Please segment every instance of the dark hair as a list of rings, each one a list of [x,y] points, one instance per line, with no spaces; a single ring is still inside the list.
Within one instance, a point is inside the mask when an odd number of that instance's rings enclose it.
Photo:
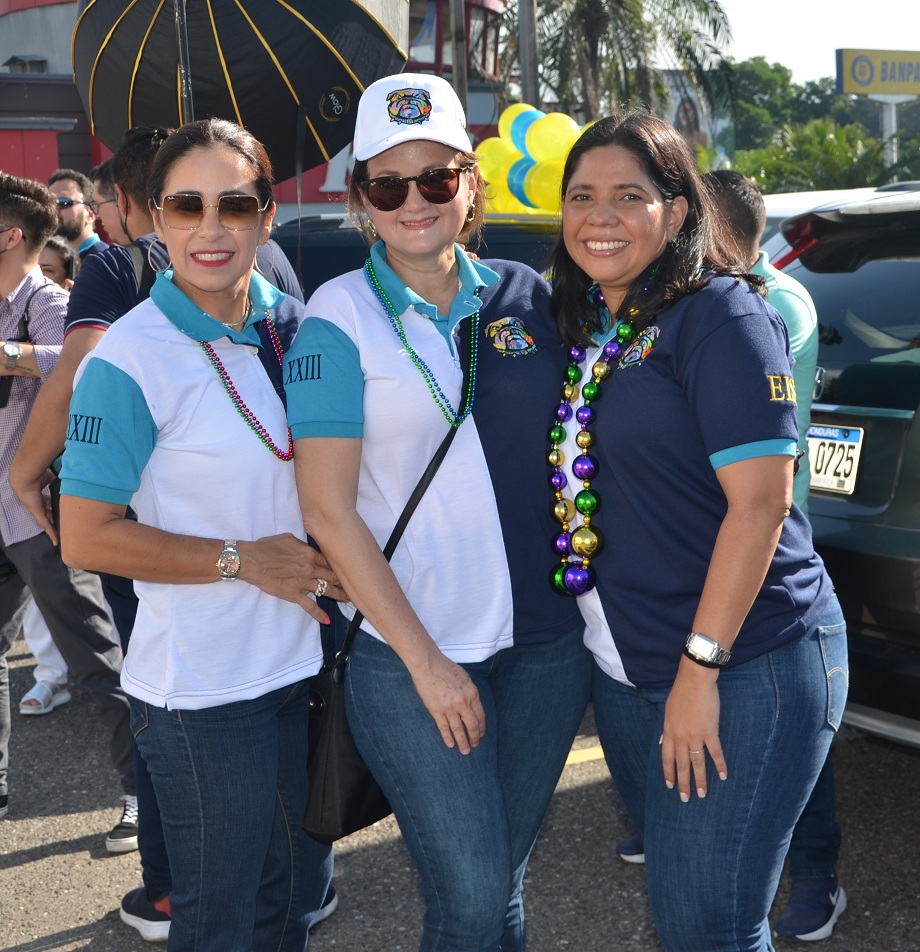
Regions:
[[[54,234],[47,239],[42,250],[50,249],[58,255],[68,278],[75,279],[80,270],[81,260],[74,247],[61,236]]]
[[[364,185],[368,177],[367,172],[368,160],[355,160],[350,179],[347,196],[347,209],[350,217],[369,245],[376,241],[376,235],[371,231],[370,222],[362,198]],[[464,224],[457,240],[463,244],[477,246],[483,223],[487,198],[485,181],[480,173],[477,180],[472,219]],[[460,152],[459,156],[459,164],[463,166],[475,164],[477,160],[476,153]]]
[[[133,205],[141,209],[146,209],[149,195],[148,182],[154,159],[172,131],[164,127],[136,127],[126,133],[111,160],[111,172],[113,181],[128,197]]]
[[[22,231],[24,240],[32,246],[30,260],[33,256],[36,260],[40,251],[50,236],[54,234],[58,227],[58,217],[55,197],[48,187],[38,181],[12,176],[0,171],[0,225],[19,227]]]
[[[107,199],[115,199],[115,194],[114,186],[115,182],[113,172],[114,156],[110,156],[91,169],[88,175],[96,190]]]
[[[147,193],[159,206],[166,180],[174,165],[195,149],[221,145],[227,146],[245,160],[251,169],[260,204],[264,205],[273,199],[273,176],[271,163],[264,147],[250,132],[232,122],[223,119],[211,118],[186,124],[168,136],[155,157],[147,184]]]
[[[694,100],[691,96],[686,95],[681,98],[675,113],[675,121],[674,125],[676,129],[685,135],[690,133],[699,131],[700,127],[699,112],[696,104]],[[681,111],[688,106],[692,114],[692,119],[690,124],[685,124],[681,120]]]
[[[64,168],[56,169],[49,177],[48,182],[49,186],[59,181],[65,180],[70,180],[74,182],[83,196],[84,201],[91,202],[92,194],[92,183],[87,175],[81,172],[72,169]]]
[[[743,263],[747,259],[749,252],[757,248],[766,222],[766,210],[764,200],[753,182],[737,171],[721,169],[707,173],[703,178],[710,190],[721,228],[726,234],[728,251],[733,244],[738,244]]]
[[[674,127],[659,117],[644,112],[632,112],[603,118],[587,128],[573,146],[566,160],[562,179],[563,217],[566,191],[583,157],[594,149],[612,146],[623,148],[633,156],[668,203],[682,195],[689,206],[682,227],[660,256],[635,280],[622,301],[614,320],[634,307],[639,307],[641,313],[633,323],[638,330],[647,328],[676,298],[703,288],[716,274],[742,275],[743,270],[727,260],[712,240],[710,229],[711,199],[696,170],[696,158],[691,148]],[[552,274],[552,308],[565,341],[585,343],[588,336],[601,329],[596,311],[586,298],[593,281],[572,259],[560,232],[550,258]]]

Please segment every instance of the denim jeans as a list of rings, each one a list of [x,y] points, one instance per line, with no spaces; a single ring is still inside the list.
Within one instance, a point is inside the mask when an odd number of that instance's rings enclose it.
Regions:
[[[132,724],[139,750],[146,761],[160,807],[172,878],[169,952],[304,952],[311,913],[320,908],[332,874],[332,848],[312,841],[301,829],[307,794],[306,774],[308,695],[303,681],[256,698],[195,711],[169,710],[131,699]]]
[[[347,713],[356,744],[389,798],[408,849],[419,872],[425,906],[420,952],[522,952],[527,947],[522,894],[525,865],[588,701],[592,662],[578,629],[550,643],[507,648],[486,661],[463,665],[477,686],[486,716],[486,730],[480,745],[466,757],[445,746],[430,714],[421,702],[405,666],[389,646],[360,631],[352,648],[346,681]]]
[[[640,690],[612,680],[596,667],[594,681],[595,716],[607,763],[637,831],[643,833],[652,915],[668,952],[773,952],[768,917],[793,829],[826,760],[830,743],[841,721],[847,693],[847,654],[845,624],[835,596],[825,609],[818,627],[803,637],[751,661],[722,671],[717,679],[721,703],[720,737],[728,768],[728,779],[721,782],[707,756],[708,795],[683,804],[676,788],[668,790],[664,783],[659,745],[668,690]]]
[[[835,875],[841,840],[841,829],[836,820],[835,782],[832,756],[830,751],[810,797],[794,829],[788,854],[790,874],[793,880],[806,879],[824,879]]]

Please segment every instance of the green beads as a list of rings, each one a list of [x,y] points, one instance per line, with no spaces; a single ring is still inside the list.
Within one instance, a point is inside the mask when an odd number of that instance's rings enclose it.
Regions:
[[[600,499],[598,495],[591,490],[585,489],[575,495],[574,505],[578,512],[585,516],[590,516],[594,514],[600,506]]]
[[[586,401],[594,401],[598,399],[601,393],[600,385],[594,381],[590,381],[585,383],[582,389],[582,393]]]
[[[559,444],[563,443],[566,437],[566,430],[560,425],[554,425],[549,432],[549,441],[554,444]]]

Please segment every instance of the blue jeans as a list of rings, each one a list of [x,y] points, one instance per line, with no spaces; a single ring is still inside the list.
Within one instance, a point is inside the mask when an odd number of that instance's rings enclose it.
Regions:
[[[445,746],[432,718],[420,700],[405,665],[389,646],[360,631],[351,650],[346,686],[348,718],[356,744],[387,795],[420,876],[425,906],[420,952],[521,952],[527,947],[522,895],[524,868],[589,699],[592,661],[578,629],[550,643],[508,648],[483,662],[463,665],[478,688],[486,716],[486,730],[480,745],[466,757]]]
[[[835,875],[841,840],[841,829],[836,820],[835,783],[832,755],[829,753],[810,797],[794,829],[788,854],[790,874],[793,880],[806,879],[824,879]]]
[[[831,599],[817,628],[800,639],[753,660],[720,673],[718,683],[721,702],[720,737],[728,767],[728,780],[720,781],[707,757],[708,796],[681,803],[677,789],[668,790],[664,783],[659,745],[668,690],[640,690],[614,681],[596,667],[594,681],[595,717],[607,762],[636,830],[644,835],[649,897],[656,926],[668,952],[773,952],[768,918],[792,832],[827,757],[829,746],[842,717],[847,691],[847,654],[845,624],[836,598]]]
[[[332,875],[332,850],[308,838],[301,828],[307,793],[306,775],[308,695],[303,681],[257,698],[194,711],[168,710],[131,699],[132,724],[139,750],[146,761],[160,807],[172,878],[169,952],[304,952],[311,913],[320,908]]]

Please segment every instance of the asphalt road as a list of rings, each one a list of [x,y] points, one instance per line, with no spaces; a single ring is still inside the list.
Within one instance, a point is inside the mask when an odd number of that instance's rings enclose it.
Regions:
[[[117,910],[121,895],[140,883],[138,854],[108,855],[104,848],[104,834],[119,819],[118,788],[87,694],[76,690],[73,702],[44,717],[19,717],[18,701],[32,683],[33,660],[20,640],[10,654],[14,717],[10,771],[11,815],[0,823],[0,951],[5,952],[150,952],[154,948],[119,920]],[[566,767],[528,871],[527,893],[530,952],[661,952],[648,913],[643,869],[620,862],[611,848],[628,827],[602,760],[598,760],[590,715],[576,744],[584,761]],[[845,840],[838,874],[850,898],[833,938],[817,946],[832,952],[920,952],[920,750],[896,746],[845,727],[835,743],[839,812]],[[343,841],[337,849],[336,883],[340,896],[339,910],[312,933],[309,952],[413,952],[418,946],[421,906],[411,866],[392,818]],[[777,952],[789,952],[799,944],[777,941]]]

